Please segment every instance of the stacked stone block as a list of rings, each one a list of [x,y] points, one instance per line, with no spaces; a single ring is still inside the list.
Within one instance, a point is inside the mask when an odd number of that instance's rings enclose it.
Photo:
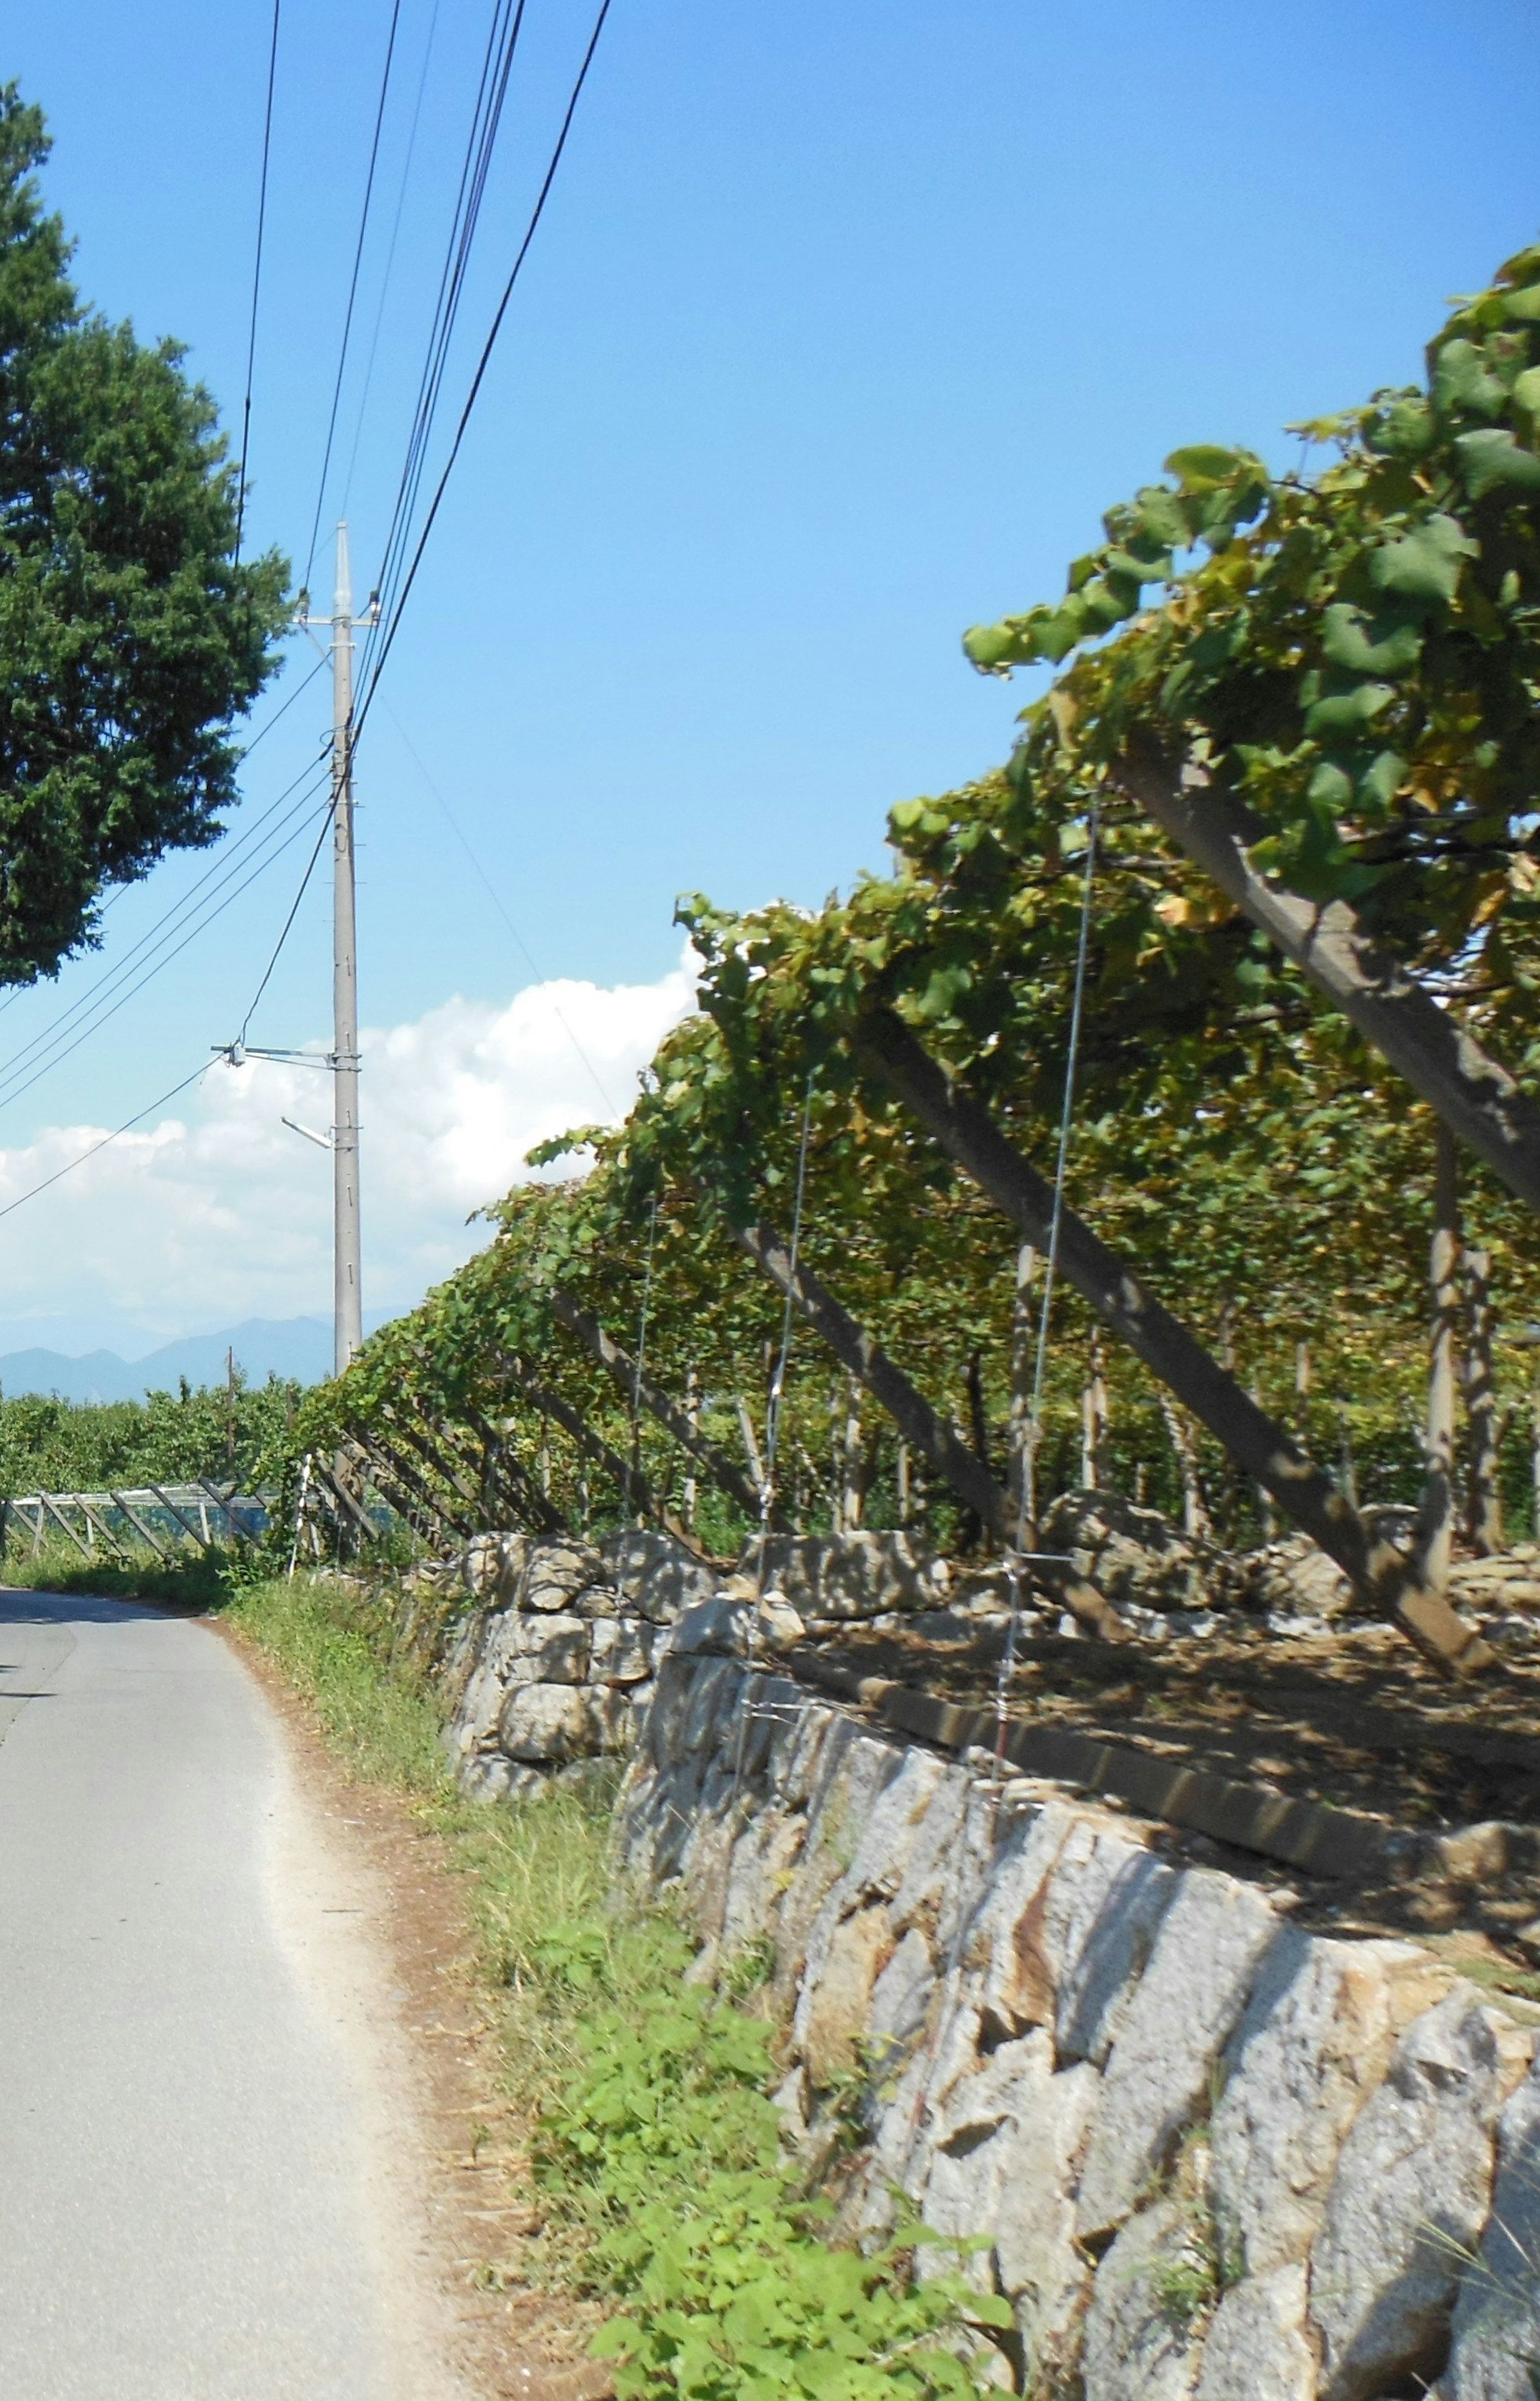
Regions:
[[[791,2137],[817,2155],[827,2113],[863,2077],[870,2148],[845,2204],[845,2231],[870,2239],[890,2225],[903,2194],[933,2232],[921,2266],[956,2261],[1011,2298],[1018,2339],[998,2356],[999,2382],[1035,2395],[1105,2401],[1356,2401],[1435,2388],[1450,2401],[1533,2401],[1540,2336],[1540,2088],[1527,2013],[1475,1988],[1416,1943],[1317,1937],[1290,1923],[1290,1894],[1161,1853],[1156,1829],[1021,1778],[1005,1782],[879,1736],[790,1681],[730,1657],[666,1654],[621,1804],[625,1855],[649,1886],[681,1890],[708,1944],[725,1955],[751,1941],[774,1946],[773,1997],[789,2028],[780,2100]],[[988,2247],[949,2254],[947,2242],[980,2236]]]

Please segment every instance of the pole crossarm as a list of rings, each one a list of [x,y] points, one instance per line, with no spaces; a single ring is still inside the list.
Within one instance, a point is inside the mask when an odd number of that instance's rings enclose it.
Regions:
[[[1313,902],[1266,880],[1247,854],[1267,831],[1244,803],[1218,789],[1202,770],[1152,758],[1124,757],[1108,772],[1111,783],[1146,811],[1343,1014],[1449,1126],[1529,1208],[1540,1214],[1540,1106],[1522,1092],[1512,1075],[1441,1007],[1400,961],[1368,935],[1348,901]]]
[[[1389,1542],[1373,1542],[1357,1511],[1282,1427],[1255,1402],[1179,1320],[1146,1291],[1134,1271],[1066,1203],[1059,1225],[1060,1270],[1102,1319],[1347,1574],[1360,1597],[1378,1612],[1393,1616],[1420,1649],[1444,1668],[1470,1674],[1494,1664],[1495,1654],[1440,1596],[1420,1588],[1401,1553]],[[857,1049],[938,1142],[1030,1242],[1045,1244],[1052,1214],[1053,1189],[1001,1133],[983,1107],[946,1076],[896,1014],[881,1009],[864,1020]]]
[[[761,1495],[731,1461],[694,1426],[688,1416],[655,1380],[608,1334],[598,1321],[557,1287],[551,1287],[546,1297],[558,1323],[577,1338],[605,1368],[628,1401],[639,1401],[752,1521],[760,1520]],[[769,1523],[785,1530],[785,1520],[772,1510]]]
[[[763,1222],[732,1228],[738,1244],[879,1403],[909,1443],[930,1461],[1007,1552],[1016,1544],[1018,1513],[1008,1493],[997,1484],[983,1462],[930,1405],[876,1341],[847,1311],[801,1258],[793,1265],[790,1249],[774,1227]],[[1095,1585],[1036,1558],[1030,1575],[1109,1643],[1128,1640],[1128,1630]]]

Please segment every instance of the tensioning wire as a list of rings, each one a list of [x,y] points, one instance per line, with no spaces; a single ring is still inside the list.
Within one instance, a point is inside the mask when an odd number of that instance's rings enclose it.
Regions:
[[[815,1070],[808,1070],[800,1136],[791,1243],[789,1287],[784,1297],[780,1347],[767,1409],[765,1478],[761,1499],[762,1520],[766,1519],[774,1503],[776,1473],[785,1381],[792,1333],[793,1294],[799,1262]]]

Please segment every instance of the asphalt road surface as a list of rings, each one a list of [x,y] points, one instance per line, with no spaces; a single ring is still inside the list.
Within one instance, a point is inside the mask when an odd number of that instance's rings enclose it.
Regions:
[[[444,2367],[443,2302],[400,2190],[410,2135],[375,2035],[389,2011],[349,1868],[294,1788],[276,1719],[240,1660],[208,1626],[112,1602],[0,1592],[0,2401],[442,2401],[464,2391]]]

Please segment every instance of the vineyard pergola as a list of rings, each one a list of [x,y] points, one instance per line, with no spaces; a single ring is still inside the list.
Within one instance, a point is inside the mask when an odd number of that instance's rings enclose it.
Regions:
[[[1468,1314],[1471,1526],[1490,1539],[1502,1443],[1490,1384],[1492,1295],[1533,1310],[1540,1181],[1537,880],[1540,875],[1540,248],[1458,309],[1429,347],[1427,381],[1305,429],[1301,467],[1278,476],[1249,452],[1193,447],[1105,522],[1106,542],[1072,567],[1065,598],[967,637],[981,669],[1049,669],[1009,765],[964,790],[892,812],[896,871],[811,913],[780,903],[742,917],[681,904],[701,959],[700,1011],[666,1041],[624,1128],[573,1133],[598,1156],[585,1179],[512,1194],[492,1246],[313,1402],[303,1444],[357,1443],[405,1508],[459,1527],[493,1506],[546,1530],[608,1509],[671,1524],[688,1539],[765,1516],[852,1523],[870,1505],[945,1539],[1011,1550],[1030,1535],[1030,1477],[1081,1384],[1083,1470],[1108,1472],[1107,1391],[1154,1468],[1157,1424],[1219,1461],[1236,1509],[1282,1513],[1344,1569],[1364,1609],[1395,1621],[1427,1655],[1464,1674],[1492,1660],[1442,1590],[1452,1499],[1451,1314]],[[1423,1511],[1411,1546],[1386,1538],[1319,1438],[1357,1424],[1418,1476]],[[1048,1252],[1066,1290],[1052,1372],[1034,1401],[1033,1340]],[[1435,1236],[1434,1388],[1421,1440],[1408,1419],[1424,1337],[1428,1237]],[[1099,1595],[1046,1561],[1030,1572],[1104,1635],[1119,1630]],[[1325,1426],[1303,1364],[1312,1350],[1335,1388]],[[1461,1244],[1454,1146],[1480,1242]],[[1074,1090],[1066,1179],[1054,1174],[1066,1090]]]

